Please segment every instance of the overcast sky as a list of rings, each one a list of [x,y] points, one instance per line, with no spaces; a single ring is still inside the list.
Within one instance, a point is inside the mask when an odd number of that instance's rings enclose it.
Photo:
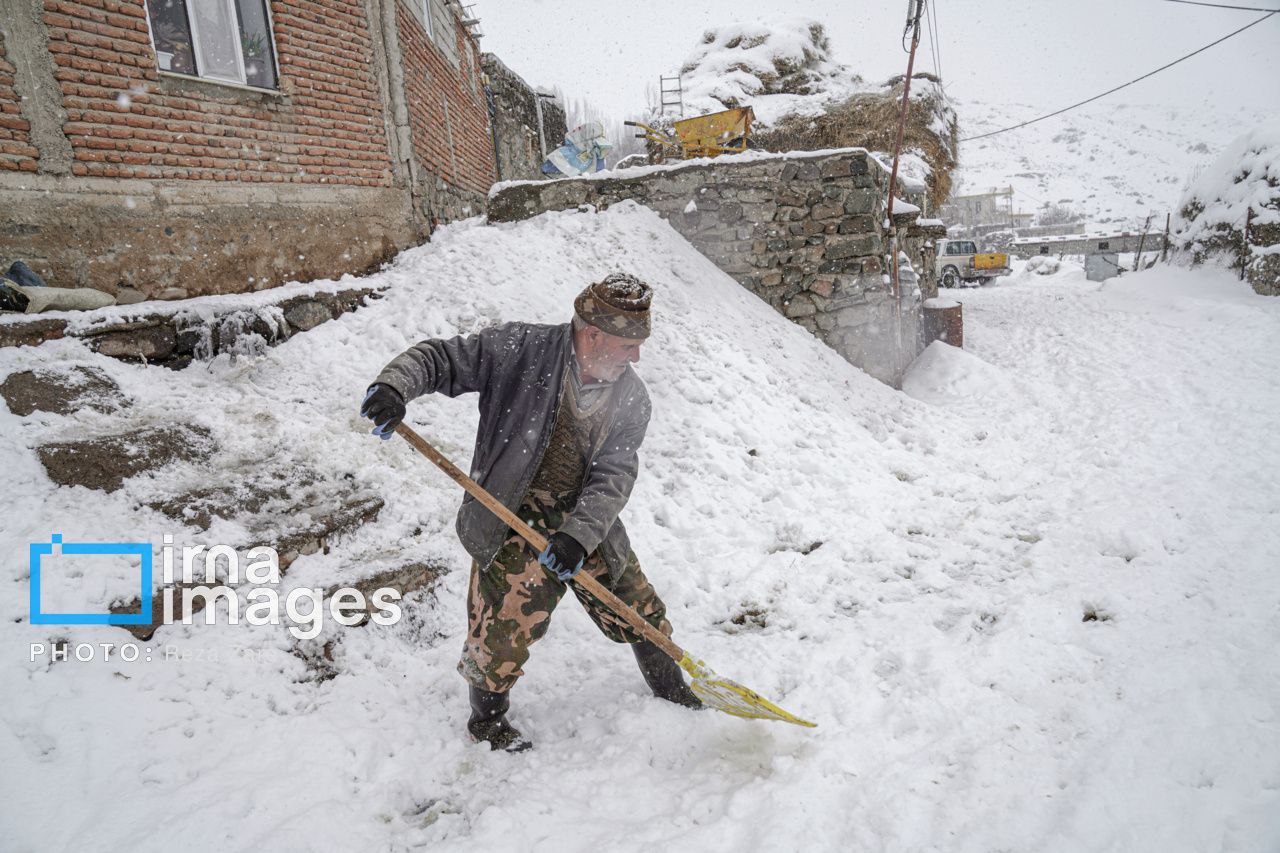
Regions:
[[[784,3],[749,0],[641,0],[574,3],[549,0],[478,0],[475,10],[486,34],[482,45],[536,86],[560,85],[570,97],[583,97],[618,117],[643,108],[645,84],[675,70],[708,27],[739,20],[765,20],[778,14],[809,16],[826,24],[835,58],[872,81],[904,72],[907,58],[899,43],[907,0],[790,0]],[[954,97],[1011,104],[1010,119],[1023,119],[1067,105],[1143,74],[1260,17],[1260,13],[1196,7],[1155,0],[935,0],[943,78]],[[1118,103],[1160,103],[1191,109],[1207,102],[1226,108],[1244,107],[1261,115],[1280,113],[1280,14],[1218,46],[1109,98]],[[917,67],[934,71],[929,44],[923,41]],[[1252,6],[1280,5],[1280,0],[1220,0]]]

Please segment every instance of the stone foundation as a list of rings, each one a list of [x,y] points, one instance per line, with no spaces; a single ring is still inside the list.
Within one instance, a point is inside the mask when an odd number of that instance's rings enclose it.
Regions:
[[[149,302],[120,317],[118,308],[106,308],[96,312],[81,312],[74,321],[58,318],[27,319],[25,314],[0,323],[0,346],[33,345],[70,335],[84,339],[97,353],[115,358],[181,368],[196,360],[207,361],[220,354],[252,355],[359,307],[379,295],[371,287],[287,295],[277,301],[255,307],[231,306],[222,311],[200,312],[182,310],[182,304],[157,306]],[[107,312],[115,312],[117,316],[103,317]]]
[[[111,293],[126,302],[148,299],[171,299],[262,290],[288,282],[335,278],[374,270],[397,253],[427,238],[416,226],[407,193],[395,188],[268,184],[247,184],[60,177],[40,175],[0,184],[0,245],[5,266],[12,260],[23,259],[52,286],[89,287]],[[484,201],[478,196],[468,200],[474,206]]]

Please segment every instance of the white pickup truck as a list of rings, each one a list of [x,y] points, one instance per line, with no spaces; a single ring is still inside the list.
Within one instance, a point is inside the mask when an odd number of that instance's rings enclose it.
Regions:
[[[953,288],[965,285],[980,285],[993,278],[1010,273],[1007,253],[979,253],[973,240],[938,240],[936,270],[940,287]]]

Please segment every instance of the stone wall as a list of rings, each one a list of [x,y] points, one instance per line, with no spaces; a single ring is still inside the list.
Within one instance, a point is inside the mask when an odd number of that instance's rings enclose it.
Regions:
[[[111,307],[54,317],[7,315],[0,319],[0,346],[38,346],[46,341],[71,336],[84,339],[97,353],[127,361],[138,361],[180,369],[195,360],[208,361],[225,352],[233,358],[258,354],[297,335],[364,305],[370,299],[382,298],[379,292],[371,288],[343,288],[333,285],[278,290],[261,296],[234,298],[227,303],[202,306],[201,310],[189,310],[183,302],[145,303],[129,308]]]
[[[894,215],[902,249],[922,276],[918,286],[909,273],[904,274],[901,302],[897,305],[890,284],[885,203],[889,173],[861,148],[822,153],[758,154],[603,173],[582,178],[508,184],[496,188],[490,199],[489,220],[495,222],[520,220],[547,211],[592,205],[599,209],[629,198],[654,209],[714,263],[784,315],[808,329],[850,361],[883,381],[894,383],[922,347],[921,302],[937,292],[930,261],[933,239],[945,233],[943,226],[917,226],[918,207]]]
[[[543,155],[538,129],[537,91],[492,54],[482,54],[483,69],[488,79],[488,88],[492,98],[494,132],[498,154],[498,180],[539,179]],[[542,130],[548,152],[558,146],[567,132],[565,110],[555,100],[544,98],[542,102]]]

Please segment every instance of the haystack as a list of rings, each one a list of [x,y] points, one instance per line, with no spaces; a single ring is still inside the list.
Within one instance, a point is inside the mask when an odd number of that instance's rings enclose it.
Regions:
[[[811,150],[847,147],[863,147],[875,152],[893,152],[901,106],[903,77],[899,76],[889,81],[877,91],[858,92],[827,106],[818,114],[789,114],[753,135],[754,144],[767,151]],[[937,77],[927,73],[916,73],[913,77],[903,144],[905,175],[924,181],[931,209],[935,210],[949,197],[953,172],[957,163],[958,127],[954,109],[944,93]]]
[[[751,147],[777,152],[865,146],[883,162],[892,157],[902,96],[902,76],[878,86],[868,83],[832,57],[830,41],[821,22],[809,18],[790,16],[771,20],[732,24],[708,30],[681,66],[685,116],[694,116],[740,106],[752,106],[756,119]],[[957,126],[955,112],[935,75],[922,73],[914,75],[900,173],[925,184],[930,208],[936,210],[949,194],[957,158]]]

